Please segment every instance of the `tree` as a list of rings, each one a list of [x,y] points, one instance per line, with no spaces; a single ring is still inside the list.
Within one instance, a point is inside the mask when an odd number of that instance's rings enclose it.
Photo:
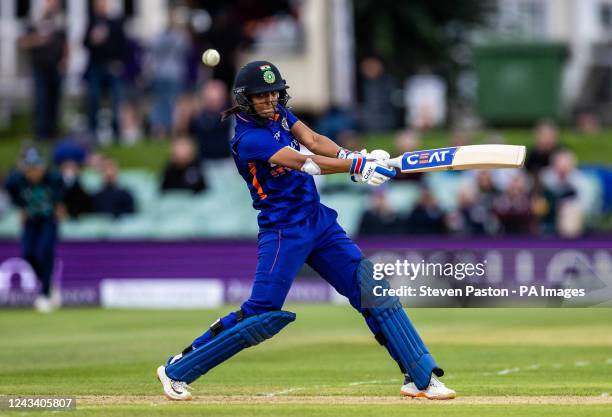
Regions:
[[[382,58],[392,73],[402,76],[414,72],[423,67],[427,67],[444,76],[452,87],[454,76],[464,64],[470,31],[485,24],[489,15],[495,10],[496,1],[492,0],[353,0],[355,16],[356,50],[358,59],[373,54]]]

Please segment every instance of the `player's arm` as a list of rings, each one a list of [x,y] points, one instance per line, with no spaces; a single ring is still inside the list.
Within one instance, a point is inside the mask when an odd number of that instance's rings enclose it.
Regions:
[[[296,170],[300,170],[311,175],[341,173],[346,172],[350,173],[355,182],[358,177],[360,181],[376,186],[382,184],[395,176],[395,170],[386,166],[383,162],[375,159],[369,159],[363,156],[352,159],[340,159],[319,155],[306,155],[302,154],[290,147],[284,147],[275,153],[269,160],[269,162]]]
[[[334,158],[336,158],[341,148],[337,144],[327,137],[319,134],[314,131],[302,122],[298,120],[291,128],[291,132],[297,140],[312,152],[317,155]],[[347,172],[345,171],[336,171],[339,172]]]
[[[312,152],[317,155],[341,159],[351,159],[356,156],[361,156],[372,157],[376,159],[383,160],[389,159],[389,154],[383,150],[375,150],[369,153],[365,150],[359,152],[350,150],[341,147],[327,137],[319,134],[315,132],[302,122],[298,120],[292,127],[291,131],[298,141],[305,146]]]
[[[316,154],[314,155],[305,155],[288,146],[281,149],[270,158],[269,162],[296,170],[302,170],[302,169],[309,159],[319,167],[320,173],[324,175],[328,174],[349,172],[352,164],[352,160],[343,160]]]

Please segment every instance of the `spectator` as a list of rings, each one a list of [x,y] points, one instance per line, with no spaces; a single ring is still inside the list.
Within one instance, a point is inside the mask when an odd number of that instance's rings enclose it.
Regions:
[[[371,206],[367,211],[363,213],[360,224],[358,234],[362,236],[392,235],[402,233],[402,223],[397,213],[389,206],[386,195],[386,191],[383,187],[375,190],[371,195]]]
[[[499,229],[499,225],[498,220],[493,211],[493,203],[495,199],[500,193],[500,191],[495,184],[492,170],[479,170],[475,172],[475,189],[473,194],[467,194],[471,196],[470,201],[462,201],[468,205],[463,206],[463,213],[466,217],[468,230],[472,233],[477,234],[485,233],[490,234],[498,233]]]
[[[552,157],[552,165],[541,172],[540,177],[547,198],[550,211],[548,216],[544,220],[545,230],[549,232],[554,231],[565,237],[572,237],[581,233],[583,229],[584,213],[589,207],[588,198],[585,194],[586,186],[586,179],[576,168],[576,157],[571,151],[561,150]]]
[[[53,149],[53,161],[56,166],[60,166],[65,160],[71,160],[76,162],[81,165],[85,162],[88,156],[88,148],[77,138],[67,137],[58,142]]]
[[[396,155],[401,155],[406,152],[413,152],[421,149],[421,140],[417,130],[406,129],[398,132],[395,137],[394,142]],[[410,181],[420,183],[424,177],[424,173],[420,172],[410,173],[402,173],[398,171],[398,174],[395,178],[395,180],[406,181]]]
[[[140,141],[143,135],[142,128],[142,117],[136,100],[132,99],[133,100],[126,100],[120,105],[119,114],[120,133],[121,143],[125,145],[132,145]]]
[[[200,161],[217,160],[222,160],[229,159],[231,155],[229,144],[230,134],[231,127],[229,121],[221,121],[220,113],[228,106],[228,102],[227,87],[223,81],[212,79],[205,83],[200,92],[200,109],[190,121],[190,132],[197,138],[199,157]]]
[[[577,131],[582,134],[589,135],[595,134],[601,131],[601,123],[598,117],[595,112],[583,110],[578,112],[575,118],[575,126]]]
[[[194,97],[189,94],[184,94],[178,98],[173,113],[173,120],[172,133],[173,137],[188,136],[190,135],[191,122],[196,112],[196,107]]]
[[[185,190],[189,190],[194,193],[198,193],[206,189],[206,185],[200,168],[195,157],[194,147],[190,139],[186,138],[178,138],[172,143],[171,158],[164,171],[161,188],[163,191],[180,189]]]
[[[477,191],[477,198],[481,203],[489,208],[492,206],[492,202],[499,193],[500,192],[494,183],[492,171],[483,169],[476,172],[476,176],[475,183]]]
[[[121,143],[127,145],[131,145],[136,143],[142,139],[143,135],[143,118],[140,104],[142,101],[145,88],[145,83],[143,75],[143,63],[144,49],[138,40],[128,37],[126,39],[126,55],[124,65],[123,79],[125,87],[119,111],[119,122]]]
[[[127,42],[123,27],[123,22],[121,18],[110,17],[107,0],[93,0],[93,12],[87,28],[84,40],[84,45],[89,53],[89,59],[84,77],[88,85],[87,93],[88,97],[88,122],[90,134],[95,138],[97,137],[98,123],[98,113],[103,87],[108,87],[111,96],[112,124],[113,132],[116,138],[120,136],[119,111],[123,96],[123,90],[122,79],[124,72]]]
[[[471,145],[473,141],[473,134],[470,130],[462,129],[453,129],[450,142],[452,144],[449,146],[462,146]],[[490,143],[495,143],[494,141]]]
[[[535,130],[535,146],[529,150],[525,164],[525,166],[530,173],[534,175],[537,175],[541,169],[549,166],[551,161],[551,156],[561,148],[558,142],[558,130],[555,124],[550,121],[542,121],[537,126]]]
[[[492,205],[493,210],[499,221],[502,233],[526,234],[534,231],[534,216],[532,210],[533,199],[529,192],[525,175],[518,171],[512,178],[508,187],[502,194],[494,198]]]
[[[33,97],[34,106],[33,117],[35,138],[39,140],[54,138],[58,132],[58,117],[61,98],[62,82],[63,75],[66,70],[68,54],[68,47],[65,24],[61,11],[61,5],[59,0],[44,0],[42,16],[28,23],[25,34],[19,40],[19,45],[30,52],[30,59],[32,68],[34,99]]]
[[[404,229],[406,233],[415,234],[440,234],[444,233],[446,229],[445,224],[445,214],[428,188],[422,187],[420,197],[418,202],[406,220]]]
[[[9,211],[11,202],[10,196],[5,188],[7,187],[0,187],[0,218],[4,218],[2,217]],[[0,176],[0,184],[5,184],[5,180],[3,176],[1,174]]]
[[[470,188],[465,188],[459,191],[457,209],[450,213],[448,223],[450,229],[459,234],[464,235],[472,235],[493,234],[497,232],[498,228],[497,220],[491,211],[491,207],[487,199],[480,199],[481,195],[474,189]]]
[[[397,108],[392,99],[393,95],[398,88],[395,80],[386,71],[383,63],[378,57],[368,57],[361,61],[359,66],[361,78],[361,97],[360,122],[362,127],[368,131],[387,131],[397,128]]]
[[[102,166],[104,181],[103,188],[93,196],[93,206],[96,213],[108,214],[116,218],[126,214],[135,213],[135,206],[133,197],[129,191],[120,187],[117,183],[119,171],[119,167],[115,161],[108,159],[103,161]]]
[[[62,189],[61,180],[57,174],[47,168],[41,155],[37,149],[27,147],[20,162],[20,169],[12,174],[7,181],[6,187],[14,204],[20,208],[23,228],[21,242],[23,258],[29,262],[42,285],[40,296],[36,298],[34,305],[39,312],[46,313],[51,312],[59,303],[51,296],[52,276],[54,266],[55,250],[58,236],[57,229],[58,221],[64,216],[64,209],[62,203]]]
[[[191,47],[190,39],[184,28],[184,22],[176,9],[171,13],[169,25],[166,30],[155,39],[151,46],[149,63],[152,74],[153,101],[150,119],[153,135],[159,138],[165,138],[171,132],[173,111],[178,97],[183,88],[183,81],[187,73],[188,59]]]
[[[63,200],[68,216],[73,219],[77,219],[82,213],[89,213],[93,211],[92,198],[83,188],[80,182],[80,163],[71,159],[66,159],[61,162],[60,166],[60,174],[62,179],[63,189]]]
[[[245,35],[247,30],[246,26],[241,30],[236,30],[236,21],[232,17],[233,14],[229,7],[219,7],[216,12],[212,16],[212,25],[207,33],[203,36],[205,45],[201,50],[211,47],[217,49],[222,57],[227,57],[228,59],[223,58],[218,65],[212,69],[213,74],[213,78],[221,80],[227,85],[232,85],[236,74],[236,59],[231,59],[240,53],[243,46],[249,45],[249,40]],[[261,4],[257,2],[241,2],[240,6],[233,9],[240,14],[246,13],[245,17],[252,18],[253,15],[248,12],[249,6],[253,10],[261,11]],[[244,18],[239,18],[240,21],[244,22]]]
[[[408,112],[406,119],[407,124],[412,127],[421,130],[427,130],[444,123],[446,115],[447,109],[446,97],[447,93],[447,88],[445,80],[441,76],[434,74],[427,68],[422,68],[419,73],[406,79],[404,95],[404,99]]]

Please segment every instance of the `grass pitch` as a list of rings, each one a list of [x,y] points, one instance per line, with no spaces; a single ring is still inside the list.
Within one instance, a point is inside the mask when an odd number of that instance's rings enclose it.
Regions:
[[[299,318],[274,338],[241,353],[193,384],[195,401],[188,403],[171,403],[162,398],[160,386],[154,377],[155,368],[171,354],[179,351],[219,316],[230,310],[178,311],[64,310],[45,317],[26,310],[0,312],[0,395],[61,395],[78,397],[76,416],[173,416],[178,415],[329,416],[471,416],[479,415],[564,416],[612,416],[612,311],[612,309],[414,309],[408,312],[446,374],[443,380],[458,392],[458,400],[443,402],[402,399],[398,395],[402,380],[397,367],[371,336],[361,318],[348,306],[302,306],[287,306]],[[64,412],[16,413],[0,409],[0,415],[60,415]]]

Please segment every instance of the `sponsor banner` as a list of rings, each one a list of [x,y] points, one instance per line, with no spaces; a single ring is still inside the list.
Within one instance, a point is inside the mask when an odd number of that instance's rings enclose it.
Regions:
[[[101,304],[101,282],[114,276],[132,280],[198,280],[204,277],[213,277],[223,284],[223,302],[240,303],[249,296],[257,259],[257,244],[253,241],[222,240],[217,241],[140,242],[134,241],[63,242],[58,246],[54,282],[60,290],[64,305],[72,306]],[[606,237],[572,240],[539,240],[534,238],[472,239],[455,239],[434,237],[404,238],[387,238],[357,239],[358,244],[366,256],[377,263],[393,263],[405,260],[431,261],[445,253],[461,259],[487,254],[487,280],[499,280],[504,285],[538,285],[557,281],[559,277],[567,277],[573,269],[583,278],[588,270],[603,281],[612,275],[609,265],[612,237]],[[19,257],[20,251],[18,241],[0,241],[0,306],[30,306],[38,293],[39,287],[31,267]],[[289,302],[325,302],[338,300],[335,291],[310,268],[304,267],[298,275],[288,296]],[[431,305],[422,301],[411,300],[412,305]],[[475,301],[452,305],[473,306]],[[595,282],[592,277],[586,281]]]
[[[107,308],[139,308],[172,309],[215,308],[220,307],[224,301],[224,288],[223,281],[218,279],[103,279],[100,284],[100,304]]]

